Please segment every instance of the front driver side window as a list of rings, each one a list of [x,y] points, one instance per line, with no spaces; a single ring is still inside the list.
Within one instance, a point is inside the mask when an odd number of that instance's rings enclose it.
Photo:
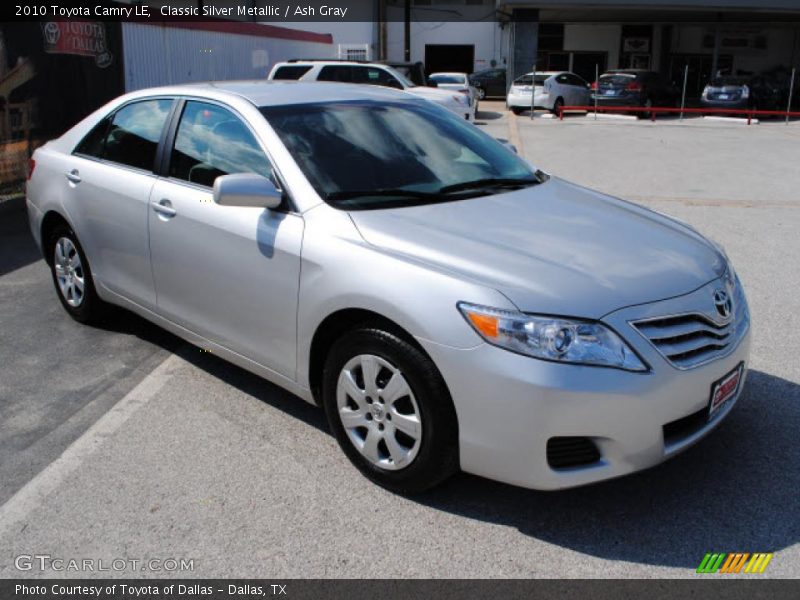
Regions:
[[[271,178],[272,172],[270,164],[250,130],[238,117],[228,110],[217,105],[195,101],[188,101],[185,105],[175,139],[170,162],[170,176],[179,179],[200,185],[211,187],[217,177],[234,173],[255,173]]]

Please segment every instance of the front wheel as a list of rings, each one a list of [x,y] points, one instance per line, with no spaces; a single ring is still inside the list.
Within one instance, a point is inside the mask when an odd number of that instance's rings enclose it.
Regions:
[[[485,99],[486,94],[485,90],[481,87],[477,87],[476,86],[478,99],[481,100]]]
[[[458,469],[458,446],[457,423],[454,407],[441,375],[435,365],[420,349],[388,331],[365,327],[348,333],[335,342],[328,355],[323,372],[323,401],[329,424],[341,448],[355,466],[370,480],[390,490],[401,493],[416,493],[431,488],[446,479]]]

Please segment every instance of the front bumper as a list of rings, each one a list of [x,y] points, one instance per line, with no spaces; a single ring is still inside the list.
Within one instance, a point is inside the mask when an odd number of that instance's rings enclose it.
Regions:
[[[665,440],[665,427],[693,415],[702,417],[709,402],[712,384],[743,363],[748,366],[750,343],[750,326],[734,341],[726,355],[696,368],[680,371],[661,356],[655,348],[629,324],[632,320],[693,310],[709,297],[720,283],[714,282],[684,297],[616,311],[602,319],[626,339],[652,368],[649,373],[634,373],[616,369],[554,363],[523,356],[486,344],[463,350],[419,340],[439,368],[452,394],[459,422],[461,467],[464,471],[519,486],[547,490],[578,486],[624,475],[654,466],[691,446],[717,426],[731,410],[743,388],[744,378],[736,395],[710,419]],[[547,442],[553,437],[577,437],[590,439],[600,451],[600,460],[590,465],[560,469],[551,467],[547,458]]]

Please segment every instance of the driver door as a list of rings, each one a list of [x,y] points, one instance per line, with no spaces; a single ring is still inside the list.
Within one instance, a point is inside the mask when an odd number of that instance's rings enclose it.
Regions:
[[[296,320],[300,265],[300,253],[304,222],[301,216],[287,211],[217,205],[212,199],[212,184],[218,176],[233,173],[252,172],[272,177],[272,169],[269,160],[249,126],[233,111],[217,103],[189,100],[184,105],[170,151],[168,176],[159,178],[151,194],[149,216],[151,260],[158,310],[163,316],[210,340],[294,380],[296,361]]]

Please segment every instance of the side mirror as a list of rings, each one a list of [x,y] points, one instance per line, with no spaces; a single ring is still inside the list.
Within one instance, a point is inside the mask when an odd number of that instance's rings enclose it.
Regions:
[[[222,206],[256,207],[260,208],[275,209],[281,204],[283,195],[270,180],[263,176],[251,173],[243,173],[220,176],[215,179],[213,189],[213,201]]]
[[[428,87],[437,88],[438,86],[438,82],[436,81],[431,79],[427,79],[427,85]]]

